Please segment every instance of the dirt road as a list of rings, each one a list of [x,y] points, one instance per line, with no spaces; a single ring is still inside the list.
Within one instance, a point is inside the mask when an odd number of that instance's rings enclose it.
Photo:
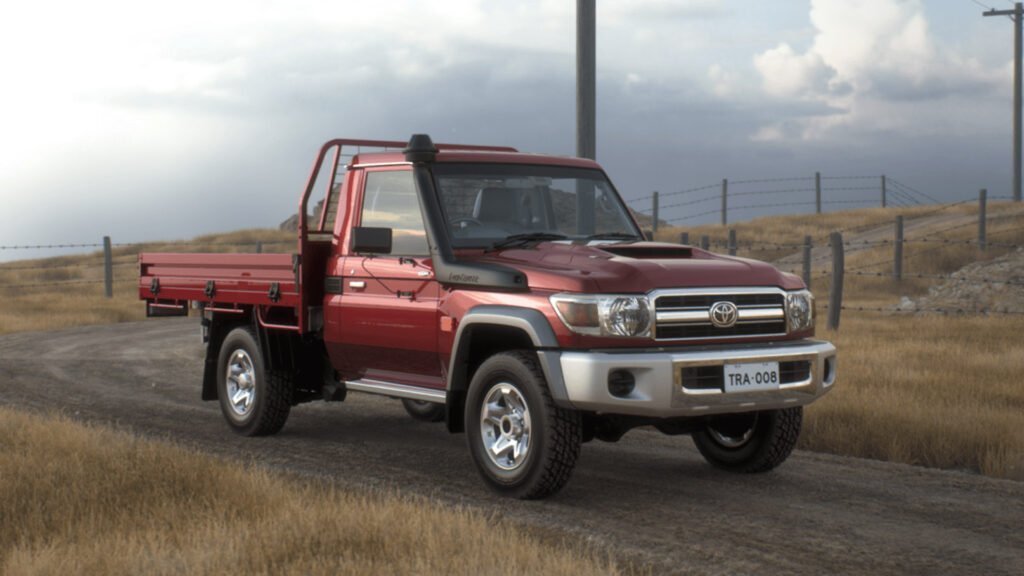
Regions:
[[[701,574],[1020,574],[1024,563],[1024,483],[996,480],[962,472],[933,470],[797,451],[779,470],[765,475],[737,476],[713,470],[704,463],[687,437],[667,437],[648,431],[634,431],[618,444],[586,443],[570,485],[556,497],[542,502],[511,501],[493,496],[477,477],[462,435],[448,435],[441,426],[408,419],[397,400],[354,394],[344,404],[308,404],[297,407],[279,436],[249,440],[230,433],[216,405],[199,401],[202,350],[196,319],[178,319],[0,336],[0,404],[44,410],[60,410],[86,420],[100,420],[210,452],[310,474],[324,475],[356,490],[394,490],[433,497],[514,520],[549,538],[564,534],[589,541],[619,558],[650,566],[654,573]]]

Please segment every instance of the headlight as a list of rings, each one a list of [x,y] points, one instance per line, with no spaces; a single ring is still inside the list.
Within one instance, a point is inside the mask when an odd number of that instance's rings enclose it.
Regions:
[[[806,290],[786,293],[786,309],[787,331],[794,332],[806,330],[814,327],[815,311],[813,294]]]
[[[581,295],[559,294],[550,297],[551,303],[562,322],[571,330],[581,334],[603,336],[648,337],[650,333],[652,314],[649,300],[646,296],[626,295]]]

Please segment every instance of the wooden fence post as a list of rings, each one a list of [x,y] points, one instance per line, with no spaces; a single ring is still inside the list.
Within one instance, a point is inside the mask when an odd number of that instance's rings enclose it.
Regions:
[[[897,215],[895,222],[894,260],[894,266],[893,271],[896,281],[902,281],[903,255],[903,246],[904,240],[903,236],[904,223],[902,215]]]
[[[256,246],[256,250],[255,250],[257,254],[262,254],[262,243],[261,241],[257,241]]]
[[[686,231],[682,231],[684,232],[680,232],[679,239],[679,244],[684,245],[688,245],[689,243],[689,233]]]
[[[700,243],[699,244],[701,249],[706,250],[708,250],[710,244],[708,235],[702,235],[700,239]]]
[[[658,231],[659,211],[659,192],[654,190],[652,197],[652,231],[656,233]]]
[[[830,242],[832,249],[832,280],[830,290],[827,330],[837,330],[839,326],[843,287],[844,271],[844,250],[842,236],[841,232],[833,232],[830,236]]]
[[[724,226],[727,224],[727,190],[728,186],[727,179],[722,179],[721,200],[721,225]]]
[[[882,174],[881,179],[881,205],[883,208],[887,206],[886,191],[886,176]]]
[[[816,213],[821,215],[821,181],[820,172],[815,172],[815,195]]]
[[[978,241],[979,249],[983,251],[986,249],[986,230],[987,190],[982,188],[979,192],[979,210],[978,233]]]
[[[112,289],[113,287],[112,248],[110,236],[104,236],[103,242],[104,248],[104,268],[105,290],[105,294],[107,298],[113,298],[113,293]]]
[[[729,256],[735,256],[737,248],[736,235],[736,229],[729,229],[728,234],[728,245],[727,247]]]
[[[804,239],[803,252],[803,278],[807,287],[810,288],[811,284],[811,264],[812,242],[812,236],[806,235]]]

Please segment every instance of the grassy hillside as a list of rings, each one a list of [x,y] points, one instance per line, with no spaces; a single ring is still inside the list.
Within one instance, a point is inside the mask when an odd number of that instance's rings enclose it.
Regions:
[[[212,457],[59,417],[42,417],[0,408],[0,480],[0,574],[296,574],[319,575],[352,574],[618,574],[614,565],[580,549],[535,539],[501,520],[423,500],[391,496],[352,495],[323,482],[282,476],[259,468],[224,463]]]

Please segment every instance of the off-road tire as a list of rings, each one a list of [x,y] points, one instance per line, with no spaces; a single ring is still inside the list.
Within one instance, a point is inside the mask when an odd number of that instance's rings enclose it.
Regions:
[[[581,417],[577,411],[556,407],[535,356],[532,352],[513,351],[499,353],[485,360],[473,375],[466,401],[465,422],[470,452],[482,477],[491,488],[502,495],[523,499],[540,499],[557,493],[568,482],[579,454],[582,437]],[[522,462],[511,469],[501,469],[487,452],[481,415],[487,396],[498,387],[506,384],[512,387],[524,402],[530,420],[529,445]]]
[[[695,444],[708,463],[720,469],[741,473],[755,473],[766,472],[778,466],[788,458],[795,446],[799,437],[802,421],[802,406],[785,409],[764,411],[751,414],[725,415],[714,417],[706,428],[692,435]],[[743,435],[735,436],[736,441],[731,444],[721,440],[721,431],[717,436],[715,430],[723,431],[727,434],[739,434],[738,429],[751,429],[749,437],[742,441]]]
[[[408,399],[402,399],[403,406],[408,414],[414,419],[427,422],[439,422],[445,419],[445,405],[431,402]]]
[[[293,376],[289,373],[266,369],[260,348],[251,331],[246,328],[235,328],[225,338],[218,354],[217,389],[220,406],[226,421],[235,432],[245,436],[261,436],[274,434],[281,430],[289,415],[293,390]],[[247,359],[252,368],[246,372],[252,379],[252,404],[246,408],[234,407],[229,392],[229,364],[235,358]]]

